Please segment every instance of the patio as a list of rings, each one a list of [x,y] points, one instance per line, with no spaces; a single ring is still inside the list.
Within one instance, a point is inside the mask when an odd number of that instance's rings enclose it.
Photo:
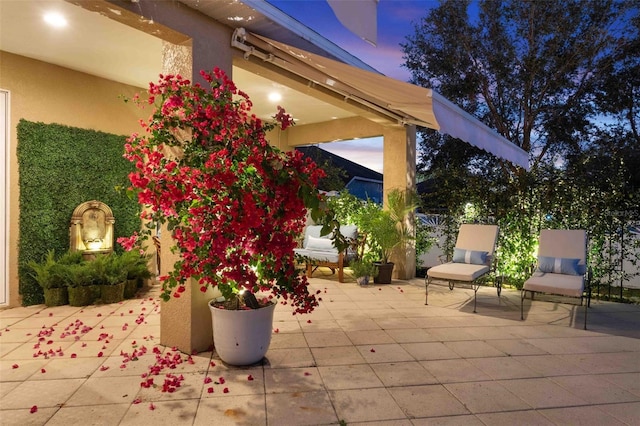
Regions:
[[[520,292],[504,289],[499,300],[493,288],[481,288],[478,293],[478,313],[473,315],[473,291],[431,285],[428,306],[424,306],[424,287],[422,279],[359,287],[351,279],[341,285],[330,276],[310,280],[313,287],[322,290],[323,303],[311,316],[291,316],[287,307],[277,307],[272,344],[263,365],[244,368],[225,367],[211,352],[199,354],[156,377],[155,383],[161,385],[166,372],[185,376],[181,387],[172,393],[141,387],[141,376],[157,358],[152,349],[159,341],[159,305],[157,288],[124,303],[83,308],[38,306],[0,310],[0,424],[5,425],[55,425],[84,424],[107,425],[244,424],[248,425],[365,424],[422,425],[427,424],[495,425],[530,424],[630,425],[640,423],[640,306],[593,301],[589,316],[589,332],[581,329],[582,310],[573,305],[538,300],[525,304],[525,321],[520,321]],[[56,355],[46,358],[41,354],[50,350]]]

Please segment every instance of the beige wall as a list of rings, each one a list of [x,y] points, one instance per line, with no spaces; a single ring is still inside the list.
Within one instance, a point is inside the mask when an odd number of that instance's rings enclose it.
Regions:
[[[117,134],[127,135],[140,130],[138,119],[149,114],[130,103],[125,103],[120,96],[131,97],[135,94],[144,90],[13,54],[0,51],[0,88],[9,90],[11,94],[9,148],[8,158],[10,173],[8,180],[9,192],[8,206],[9,216],[8,254],[9,258],[9,306],[16,306],[20,304],[18,289],[18,240],[19,198],[16,127],[20,119],[38,122],[55,123]]]

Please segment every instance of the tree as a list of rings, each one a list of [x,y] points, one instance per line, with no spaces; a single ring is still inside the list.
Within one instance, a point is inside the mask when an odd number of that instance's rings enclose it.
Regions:
[[[607,65],[624,44],[629,31],[628,21],[637,9],[633,2],[606,0],[547,2],[514,0],[500,1],[480,1],[477,20],[469,16],[470,1],[443,1],[415,25],[414,32],[402,46],[406,61],[405,65],[412,73],[412,83],[433,88],[479,118],[506,138],[530,153],[534,166],[546,157],[576,151],[589,139],[584,137],[599,117],[594,99],[599,81],[608,70]],[[434,160],[427,145],[425,163]]]
[[[495,216],[501,225],[501,259],[508,259],[502,270],[521,281],[533,253],[534,237],[542,226],[581,226],[600,236],[607,231],[598,223],[605,211],[593,218],[593,206],[625,211],[640,198],[640,161],[638,131],[640,104],[640,68],[639,5],[634,2],[621,0],[521,1],[473,1],[444,1],[415,24],[414,32],[402,46],[413,83],[433,88],[530,153],[532,168],[527,172],[462,142],[429,130],[422,130],[422,153],[418,164],[420,173],[437,181],[438,192],[432,197],[456,216],[467,201],[476,204],[484,216]]]

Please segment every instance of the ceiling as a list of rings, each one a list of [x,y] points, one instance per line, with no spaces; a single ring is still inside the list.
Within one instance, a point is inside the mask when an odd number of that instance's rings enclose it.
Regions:
[[[108,79],[143,88],[147,88],[149,81],[156,81],[161,71],[161,40],[153,36],[119,23],[96,12],[92,12],[62,0],[0,0],[0,50],[6,51]],[[294,118],[299,125],[353,116],[353,114],[234,66],[233,79],[238,88],[249,94],[254,104],[253,112],[260,118],[267,119],[276,114],[278,105],[284,107]],[[45,12],[56,11],[67,19],[68,25],[63,28],[54,28],[45,23],[43,17]],[[217,12],[230,13],[253,10],[235,2],[229,2],[227,6],[228,12],[218,8]],[[277,91],[283,98],[279,101],[269,101],[268,95]],[[264,25],[267,20],[263,18],[252,23]],[[113,13],[119,12],[114,8]]]

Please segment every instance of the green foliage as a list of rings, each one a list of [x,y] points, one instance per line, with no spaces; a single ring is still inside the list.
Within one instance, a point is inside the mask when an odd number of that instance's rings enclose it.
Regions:
[[[52,249],[40,262],[29,261],[27,271],[45,291],[45,300],[48,306],[57,306],[68,302],[61,303],[63,294],[47,293],[48,290],[71,289],[70,302],[75,306],[83,306],[97,300],[103,303],[114,303],[122,299],[124,295],[124,284],[127,279],[134,280],[134,289],[127,294],[127,298],[133,297],[137,288],[135,282],[140,279],[150,278],[152,275],[147,266],[148,257],[135,251],[125,252],[121,254],[115,252],[108,255],[97,255],[94,260],[88,261],[84,260],[81,252],[73,252],[69,251],[56,259],[55,253]],[[113,289],[102,289],[102,297],[96,289],[101,286],[118,287]],[[83,290],[83,286],[89,289]]]
[[[506,277],[508,284],[513,285],[520,289],[524,282],[530,275],[531,267],[536,261],[534,254],[537,247],[537,242],[538,228],[533,218],[520,212],[515,211],[509,213],[498,222],[500,229],[498,247],[496,253],[498,260],[498,274]]]
[[[433,181],[436,191],[424,199],[425,212],[443,208],[447,213],[442,230],[446,236],[444,252],[450,255],[460,222],[478,221],[492,216],[500,227],[498,247],[498,270],[512,285],[521,286],[534,260],[539,232],[544,228],[570,228],[587,230],[589,238],[589,261],[596,283],[622,282],[638,272],[621,271],[621,258],[638,265],[638,240],[630,238],[628,226],[639,221],[640,184],[639,123],[640,99],[637,95],[640,82],[640,15],[637,3],[621,1],[583,2],[577,0],[544,3],[510,0],[478,2],[480,12],[476,19],[468,14],[469,2],[442,2],[427,13],[403,47],[413,82],[436,90],[482,120],[512,142],[531,153],[531,171],[519,169],[476,148],[430,130],[424,130],[418,169],[422,176]],[[468,203],[474,206],[474,215],[464,208]]]
[[[407,215],[415,210],[418,204],[418,199],[415,193],[407,193],[397,190],[392,190],[388,196],[388,209],[383,211],[382,206],[370,200],[363,201],[345,191],[341,192],[339,196],[329,198],[327,202],[329,209],[335,213],[335,218],[342,224],[354,224],[358,227],[359,233],[364,234],[366,238],[363,258],[367,261],[382,261],[388,263],[392,252],[398,246],[412,240],[414,236],[405,222]],[[422,231],[420,248],[426,251],[432,243],[432,239],[426,235],[427,229]],[[417,256],[421,253],[417,251]]]
[[[150,279],[153,275],[150,270],[148,264],[150,259],[150,255],[142,255],[136,250],[122,252],[120,259],[120,263],[122,267],[126,272],[126,278],[130,280],[141,280]]]
[[[105,280],[106,284],[111,285],[115,285],[123,283],[127,278],[128,270],[123,263],[122,257],[117,255],[107,256],[105,263]]]
[[[31,259],[27,264],[27,272],[42,289],[47,289],[61,287],[54,282],[54,276],[51,268],[56,264],[55,252],[51,249],[44,258],[39,262]]]
[[[389,263],[390,257],[394,248],[398,246],[402,241],[402,236],[397,227],[397,223],[392,217],[389,211],[383,210],[378,210],[375,214],[368,217],[363,222],[363,226],[365,231],[373,243],[374,251],[377,255],[377,260],[383,263]]]
[[[17,126],[20,197],[19,273],[20,279],[20,292],[24,306],[43,303],[42,290],[27,270],[28,263],[42,258],[50,249],[62,254],[69,249],[69,223],[74,209],[81,203],[95,199],[103,202],[111,208],[116,219],[114,227],[114,240],[122,236],[128,236],[140,228],[137,203],[113,188],[128,186],[127,177],[134,167],[121,156],[124,150],[125,137],[106,133],[54,124],[37,123],[21,120]]]
[[[421,221],[417,220],[416,223],[416,235],[415,240],[416,262],[417,267],[421,267],[421,263],[420,256],[423,254],[428,252],[436,241],[432,235],[433,231],[432,227],[427,225]]]
[[[357,221],[360,229],[366,234],[369,240],[370,251],[376,254],[377,258],[373,260],[389,263],[392,253],[395,248],[404,244],[414,238],[414,237],[406,223],[407,214],[415,210],[416,206],[416,200],[414,195],[405,193],[398,190],[392,190],[388,195],[388,209],[384,210],[376,205],[373,209],[367,206],[361,210]]]
[[[320,179],[318,183],[318,188],[325,191],[339,191],[345,189],[346,181],[348,176],[346,170],[334,165],[330,160],[326,160],[318,166],[325,172],[326,176]]]
[[[356,260],[351,262],[349,266],[353,273],[356,278],[366,276],[373,277],[377,276],[377,268],[371,261],[365,260]]]
[[[328,197],[327,202],[327,207],[334,212],[336,219],[343,225],[353,224],[358,225],[357,221],[358,221],[361,214],[360,212],[366,204],[371,202],[364,202],[355,196],[351,194],[346,190],[342,190],[338,196]]]
[[[65,278],[68,287],[73,288],[91,286],[99,283],[94,280],[93,269],[93,262],[90,263],[84,262],[83,263],[77,264],[65,265],[59,264],[61,273]]]

